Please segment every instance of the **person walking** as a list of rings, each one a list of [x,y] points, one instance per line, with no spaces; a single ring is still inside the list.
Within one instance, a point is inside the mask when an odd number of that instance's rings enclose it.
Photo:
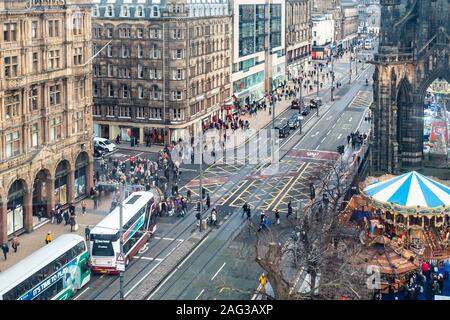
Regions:
[[[72,215],[71,213],[70,220],[71,232],[76,231],[77,231],[78,228],[76,226],[76,219],[75,221],[76,216],[74,212]]]
[[[85,229],[85,238],[86,240],[90,240],[90,227],[88,224]]]
[[[247,220],[250,220],[251,218],[251,209],[249,205],[246,212],[247,214]]]
[[[279,211],[277,208],[275,211],[275,216],[276,224],[279,225],[280,223],[280,216]]]
[[[86,209],[87,205],[84,199],[81,204],[82,208],[82,214],[85,215],[86,213]]]
[[[4,243],[2,246],[2,251],[4,256],[4,260],[7,260],[7,255],[9,251],[9,247],[7,243]]]
[[[14,250],[14,252],[17,252],[18,246],[19,248],[20,243],[17,237],[18,236],[14,236],[12,240],[12,241],[11,245]]]
[[[246,214],[248,209],[248,205],[246,201],[242,207],[243,210],[242,213],[241,217],[244,217],[244,214]]]
[[[293,210],[292,205],[290,200],[288,203],[288,211],[287,216],[288,218],[291,214],[292,216]]]
[[[215,226],[216,226],[217,222],[217,215],[216,208],[215,206],[211,212],[211,224]]]
[[[211,200],[208,192],[206,199],[206,205],[208,209],[210,208],[211,204]]]
[[[97,194],[94,194],[93,197],[94,205],[94,209],[95,211],[98,207],[98,199]]]
[[[63,216],[65,223],[65,225],[68,225],[70,221],[68,220],[70,219],[68,210],[65,210]]]
[[[51,232],[49,231],[46,236],[45,239],[46,244],[49,244],[52,240],[53,239],[52,236]]]

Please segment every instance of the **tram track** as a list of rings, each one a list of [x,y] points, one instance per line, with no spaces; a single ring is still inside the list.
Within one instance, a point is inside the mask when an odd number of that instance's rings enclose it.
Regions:
[[[151,237],[149,243],[154,248],[163,243],[169,234],[173,240],[171,241],[154,255],[152,260],[148,262],[133,276],[129,279],[126,279],[125,288],[135,285],[134,281],[139,277],[142,282],[161,262],[162,255],[177,241],[180,243],[181,236],[187,233],[192,227],[197,228],[196,224],[196,220],[189,224],[174,236],[172,232],[186,220],[195,211],[193,207],[184,218],[179,220],[163,235],[157,235],[161,238],[152,244]],[[223,198],[244,180],[253,175],[264,167],[268,165],[267,161],[261,161],[256,164],[247,164],[232,176],[241,177],[233,183],[217,198],[212,203],[211,207],[218,205]],[[292,139],[297,138],[294,145],[302,141],[310,132],[314,126],[313,126],[299,135],[299,128],[294,131],[289,137],[283,140],[278,149],[278,152],[282,151],[286,151],[280,160],[286,156],[290,148],[286,149],[285,147],[292,143]],[[118,284],[120,278],[111,276],[107,283],[101,283],[102,289],[89,297],[89,299],[94,300],[100,297],[114,286]],[[314,119],[321,120],[332,109],[333,102],[325,108],[321,107],[324,111],[322,115],[317,118],[313,112],[306,116],[302,125],[303,129]],[[258,135],[259,130],[232,151],[234,152],[241,148],[245,148],[252,138]],[[140,261],[142,261],[141,257],[131,260],[127,267],[129,271]],[[287,108],[276,117],[276,120],[284,117],[292,108]],[[212,193],[214,195],[223,187],[218,185]],[[149,272],[148,268],[159,259],[160,261]],[[116,292],[111,299],[116,299],[120,293]],[[271,122],[261,129],[266,129],[271,127]],[[103,277],[101,276],[93,281],[98,281]],[[147,273],[145,277],[140,277],[145,273]],[[83,290],[80,295],[87,291]],[[306,98],[313,95],[305,96]],[[79,295],[74,298],[78,299]],[[180,263],[185,260],[184,258]]]

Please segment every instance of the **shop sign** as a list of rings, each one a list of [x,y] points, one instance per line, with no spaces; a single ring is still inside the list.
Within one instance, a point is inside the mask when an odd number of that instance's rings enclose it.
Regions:
[[[63,6],[67,3],[66,2],[65,0],[27,0],[25,4],[26,9],[31,9],[37,7],[48,7]]]

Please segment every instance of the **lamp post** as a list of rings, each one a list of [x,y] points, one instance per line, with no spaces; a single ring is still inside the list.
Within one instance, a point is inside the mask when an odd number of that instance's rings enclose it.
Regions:
[[[200,199],[200,209],[199,218],[200,216],[199,223],[199,230],[202,231],[202,224],[203,204],[203,187],[202,183],[203,175],[203,150],[204,152],[203,145],[203,139],[204,141],[203,134],[203,126],[201,129],[201,136],[199,149],[200,153],[200,168],[199,183],[200,193],[199,191]]]
[[[352,53],[350,49],[349,56],[350,57],[349,60],[350,65],[349,76],[349,84],[351,84],[352,72]]]
[[[320,83],[319,78],[320,66],[315,65],[317,66],[315,66],[317,78],[317,84],[316,101],[317,116],[319,116],[319,89]]]
[[[122,186],[122,191],[118,200],[119,204],[119,218],[120,222],[119,227],[119,244],[120,256],[123,257],[123,205],[122,200],[123,202],[123,184]],[[120,300],[124,300],[124,271],[121,270],[119,276],[119,281],[120,287],[119,292]]]
[[[331,73],[331,100],[333,103],[334,99],[334,59],[332,54],[331,59],[331,64],[332,68]]]

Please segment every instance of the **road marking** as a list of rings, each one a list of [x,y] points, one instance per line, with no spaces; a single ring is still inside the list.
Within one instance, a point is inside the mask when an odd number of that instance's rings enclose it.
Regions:
[[[318,131],[314,134],[310,136],[313,137],[317,136],[320,132],[321,131]]]
[[[159,262],[135,284],[129,291],[125,293],[124,297],[126,297],[139,285],[149,276],[152,271],[162,263],[163,259],[162,258]],[[175,251],[181,244],[181,242],[179,242],[169,253],[166,257]]]
[[[77,297],[72,300],[76,300],[88,290],[91,288],[89,287],[86,288],[86,289],[81,292],[81,293],[77,295]]]
[[[292,183],[288,190],[285,192],[284,196],[280,199],[275,208],[277,208],[280,203],[288,196],[290,191],[297,182],[302,176],[311,163],[309,162],[301,169],[301,173],[299,174],[294,182],[295,183]]]
[[[256,181],[257,180],[253,180],[239,195],[232,203],[232,205],[239,199],[241,199],[241,195],[247,191]],[[229,199],[231,197],[230,195]],[[238,190],[240,189],[239,187]]]
[[[182,267],[187,260],[197,251],[200,247],[209,237],[209,235],[207,235],[199,244],[185,259],[176,269],[172,271],[172,272],[155,290],[146,300],[150,300],[159,290],[175,273],[178,269]]]
[[[269,209],[273,204],[279,197],[279,196],[283,194],[283,193],[287,186],[288,187],[291,182],[295,177],[291,177],[289,180],[282,189],[277,195],[265,209],[265,210],[269,210]]]
[[[139,254],[143,254],[144,253],[149,249],[148,244],[149,243],[145,243],[144,247],[141,248],[138,252]]]
[[[159,261],[161,261],[165,259],[163,258],[154,258],[142,256],[135,256],[140,259],[152,261],[152,260]]]
[[[322,144],[325,140],[327,138],[325,137],[324,137],[321,141]]]
[[[333,116],[330,116],[326,118],[327,121],[331,120]]]
[[[339,136],[337,138],[338,141],[342,136],[342,134],[339,134]]]
[[[244,186],[246,181],[248,180],[244,180],[234,192],[221,203],[224,204],[242,188],[242,186]]]
[[[352,119],[354,118],[350,117],[349,120],[349,122],[352,122]]]
[[[225,262],[214,275],[211,279],[211,281],[214,280],[214,279],[223,268],[226,264],[226,262]]]
[[[332,129],[334,129],[336,125],[336,123],[334,123],[334,126],[333,124]]]
[[[179,239],[164,237],[165,238],[158,237],[154,237],[155,240],[160,240],[173,241],[177,241],[182,242],[185,240],[183,239]]]
[[[202,295],[205,290],[206,289],[202,289],[198,296],[194,299],[197,300],[198,300],[198,298]]]

